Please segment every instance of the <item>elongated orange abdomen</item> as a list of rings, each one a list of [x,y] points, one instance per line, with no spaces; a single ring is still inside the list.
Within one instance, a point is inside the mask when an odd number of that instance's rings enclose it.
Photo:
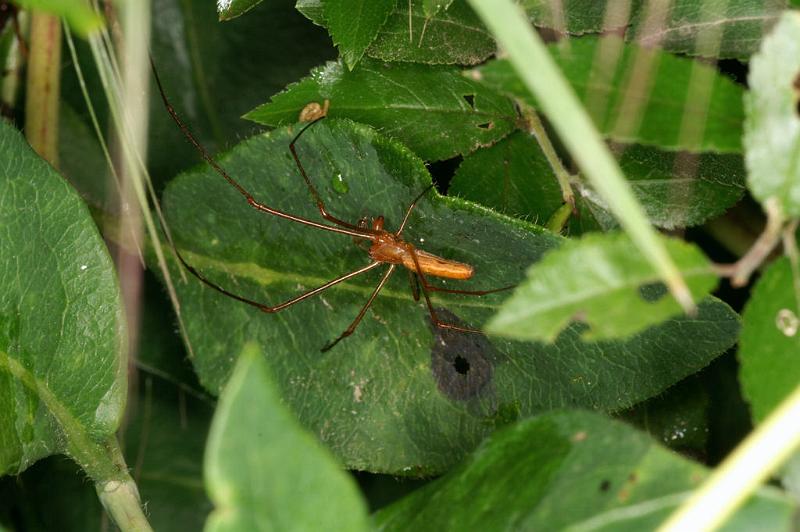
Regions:
[[[464,280],[471,278],[474,272],[474,268],[470,265],[445,259],[429,253],[419,250],[415,250],[418,262],[423,274],[433,276],[444,278]],[[410,253],[405,253],[402,258],[402,265],[413,271],[417,271],[416,265]]]

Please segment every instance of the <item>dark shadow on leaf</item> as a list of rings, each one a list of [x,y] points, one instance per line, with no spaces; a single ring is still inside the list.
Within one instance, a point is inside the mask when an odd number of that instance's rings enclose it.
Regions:
[[[449,398],[463,401],[475,397],[492,381],[497,352],[484,334],[468,333],[435,327],[431,321],[430,325],[434,334],[434,340],[431,352],[431,367],[438,389]],[[454,313],[442,308],[436,308],[437,317],[444,322],[462,326],[466,325]]]

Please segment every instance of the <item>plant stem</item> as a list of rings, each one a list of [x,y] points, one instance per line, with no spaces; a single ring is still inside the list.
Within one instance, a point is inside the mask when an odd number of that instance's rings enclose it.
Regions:
[[[58,167],[58,111],[60,87],[61,49],[61,24],[58,17],[34,9],[31,16],[30,47],[30,55],[27,75],[25,132],[29,143],[38,154],[54,166]]]
[[[120,481],[116,480],[96,483],[96,490],[99,498],[104,507],[115,523],[123,532],[146,532],[153,531],[142,510],[138,490],[134,481],[128,476],[126,480]]]
[[[538,35],[534,32],[520,8],[511,0],[468,0],[472,6],[508,54],[511,62],[520,78],[537,101],[586,177],[608,205],[632,240],[661,276],[675,298],[687,313],[693,313],[696,309],[690,292],[680,272],[650,223],[619,168],[574,92],[563,76]]]
[[[731,277],[731,284],[735,287],[740,287],[745,285],[754,271],[760,266],[780,241],[785,220],[776,197],[768,199],[763,205],[767,216],[766,227],[748,252],[735,263],[726,265],[716,265],[715,269],[718,274]]]
[[[576,210],[574,193],[570,183],[570,174],[564,167],[536,111],[530,107],[526,106],[523,112],[527,126],[528,132],[535,137],[541,149],[552,169],[560,186],[564,202],[569,205],[572,212]]]

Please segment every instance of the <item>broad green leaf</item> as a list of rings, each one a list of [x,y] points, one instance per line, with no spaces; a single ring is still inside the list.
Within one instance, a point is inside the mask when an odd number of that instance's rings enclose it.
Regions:
[[[522,421],[492,435],[455,470],[374,515],[379,530],[587,530],[630,531],[655,530],[707,475],[705,468],[662,447],[647,436],[623,424],[588,412],[568,411],[548,414]],[[795,505],[788,497],[773,489],[762,489],[735,514],[723,530],[792,530]]]
[[[551,51],[567,79],[588,108],[597,127],[604,136],[615,141],[658,146],[665,149],[704,152],[739,153],[741,149],[743,112],[742,103],[743,89],[728,78],[718,73],[710,66],[688,59],[655,50],[646,51],[631,44],[620,44],[622,53],[617,61],[609,65],[596,62],[601,46],[616,37],[604,38],[585,37],[571,40],[568,49],[551,45]],[[495,60],[471,72],[472,77],[497,90],[510,94],[532,106],[537,105],[507,60]],[[713,81],[707,99],[689,98],[689,86],[692,75],[703,76]],[[634,70],[636,59],[644,53],[650,55],[652,68],[645,88],[638,85]],[[699,119],[702,127],[699,136],[683,134],[683,122],[696,127]]]
[[[645,259],[626,235],[618,234],[588,234],[577,240],[571,240],[545,256],[541,262],[531,267],[526,281],[522,283],[487,326],[488,331],[512,338],[552,342],[571,322],[579,322],[589,326],[582,332],[587,339],[607,339],[627,336],[658,323],[681,312],[679,304],[671,298],[652,265]],[[665,239],[665,244],[685,279],[695,300],[699,300],[716,286],[717,280],[708,260],[696,246],[676,239]]]
[[[465,0],[456,0],[446,9],[434,14],[427,13],[425,9],[428,2],[418,0],[410,2],[400,0],[396,5],[385,25],[366,54],[385,61],[408,61],[417,63],[474,65],[482,62],[496,51],[495,41]],[[433,0],[433,3],[443,4],[442,0]]]
[[[325,0],[323,5],[326,23],[335,45],[339,48],[341,56],[348,68],[353,69],[359,61],[367,48],[374,40],[380,29],[386,22],[396,2],[395,0]]]
[[[241,355],[229,382],[223,390],[212,424],[204,462],[206,485],[215,507],[206,524],[206,531],[226,530],[368,530],[367,509],[354,482],[314,436],[303,430],[289,411],[282,405],[279,392],[270,375],[269,369],[257,347],[251,344]]]
[[[441,11],[446,11],[453,2],[455,0],[423,0],[423,6],[424,12],[427,17],[431,17],[435,15]]]
[[[126,367],[124,322],[116,276],[108,253],[87,210],[73,189],[45,162],[35,155],[19,133],[4,121],[0,121],[0,158],[3,162],[0,178],[0,361],[0,474],[21,472],[38,459],[56,453],[68,453],[92,476],[109,473],[95,453],[100,452],[100,444],[114,434],[120,421],[126,393]]]
[[[85,37],[97,30],[101,28],[104,24],[103,18],[86,3],[81,0],[15,0],[13,1],[21,7],[27,9],[39,10],[51,13],[57,16],[64,17],[68,24],[77,32]]]
[[[744,139],[748,172],[748,186],[755,197],[762,203],[772,197],[777,198],[785,214],[796,217],[800,214],[800,163],[800,109],[797,102],[800,97],[800,13],[792,11],[784,14],[770,36],[763,41],[760,51],[753,57],[748,78],[750,89],[746,97],[747,116]]]
[[[448,188],[448,194],[458,196],[481,204],[506,214],[532,220],[543,225],[549,218],[563,203],[562,194],[553,171],[534,137],[522,131],[517,131],[492,146],[478,150],[467,156],[457,170]]]
[[[618,162],[652,223],[656,226],[669,229],[697,225],[723,212],[734,204],[743,195],[745,175],[741,156],[733,155],[673,153],[638,145],[618,147]],[[550,166],[535,139],[524,132],[516,132],[491,147],[479,150],[465,158],[452,180],[448,192],[511,215],[545,222],[563,203],[561,192]],[[583,219],[573,220],[570,228],[574,232],[578,226],[585,226],[593,221],[605,230],[617,227],[617,223],[603,201],[579,175],[571,181]]]
[[[516,342],[475,334],[433,329],[424,302],[414,302],[405,272],[399,270],[381,292],[355,333],[325,354],[319,349],[349,326],[378,282],[378,271],[357,277],[276,314],[266,314],[212,290],[193,278],[177,288],[198,375],[206,388],[217,394],[232,372],[233,356],[248,340],[262,345],[286,405],[350,468],[410,476],[444,471],[498,425],[507,424],[510,413],[525,417],[554,407],[574,405],[611,411],[623,409],[657,393],[699,369],[732,344],[739,329],[735,314],[725,305],[711,300],[702,304],[698,319],[678,318],[624,341],[589,343],[580,340],[579,327],[572,327],[553,345]],[[330,234],[255,211],[228,183],[207,167],[177,177],[166,189],[163,203],[171,230],[187,260],[205,275],[235,293],[273,305],[368,263],[367,255],[346,236]],[[348,221],[384,214],[387,228],[396,228],[408,204],[431,182],[422,162],[406,149],[363,126],[344,121],[326,120],[311,127],[297,143],[299,157],[332,214]],[[431,280],[438,285],[456,288],[481,289],[501,287],[521,281],[526,267],[562,241],[542,229],[431,191],[417,206],[404,233],[407,240],[434,254],[474,265],[475,277],[465,282]],[[287,149],[295,130],[281,129],[244,141],[219,162],[259,200],[286,211],[320,221],[319,214]],[[502,293],[482,297],[436,294],[432,301],[442,319],[480,328],[507,296]]]
[[[260,3],[263,0],[217,0],[217,10],[221,21],[231,20],[245,13]]]
[[[326,99],[331,102],[328,116],[347,118],[369,124],[401,141],[425,160],[441,160],[468,153],[482,146],[490,145],[510,132],[514,126],[516,114],[511,101],[460,75],[459,71],[448,67],[435,67],[407,64],[387,64],[363,60],[357,69],[349,72],[339,63],[332,62],[313,70],[310,76],[290,86],[267,103],[248,113],[245,118],[270,126],[293,124],[305,105],[313,101],[321,102]]]
[[[710,55],[697,49],[697,43],[718,32],[719,48],[711,57],[746,59],[756,50],[763,35],[774,23],[786,5],[786,0],[704,0],[700,3],[696,0],[675,0],[670,3],[663,22],[655,25],[645,23],[651,3],[636,0],[630,3],[600,2],[593,0],[565,0],[559,4],[563,17],[563,27],[553,20],[552,4],[544,0],[525,0],[523,5],[533,24],[540,27],[555,28],[574,35],[624,30],[626,39],[648,46],[658,46],[670,52],[694,55]],[[631,10],[627,17],[623,16],[629,6]]]
[[[762,421],[800,382],[800,366],[796,356],[800,347],[800,338],[797,333],[800,328],[800,313],[789,259],[783,258],[769,266],[757,283],[742,316],[743,323],[738,354],[740,365],[740,377],[743,393],[750,405],[755,421]]]

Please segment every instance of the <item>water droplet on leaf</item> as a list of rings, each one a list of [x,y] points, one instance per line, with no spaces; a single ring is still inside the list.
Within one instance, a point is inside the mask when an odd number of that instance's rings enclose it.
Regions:
[[[337,193],[342,194],[346,194],[349,190],[349,186],[344,179],[341,173],[336,173],[331,179],[331,184],[333,188]]]

